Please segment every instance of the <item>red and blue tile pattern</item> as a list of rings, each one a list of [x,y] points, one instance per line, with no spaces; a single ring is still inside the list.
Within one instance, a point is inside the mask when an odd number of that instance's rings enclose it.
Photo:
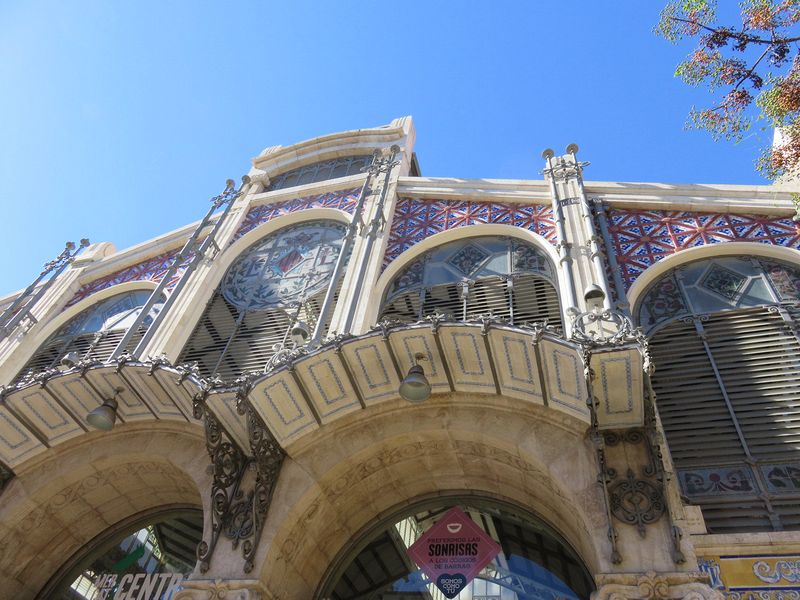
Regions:
[[[262,205],[251,208],[245,217],[235,235],[234,241],[258,226],[280,216],[302,210],[313,208],[334,208],[352,214],[355,210],[358,200],[360,188],[343,190]]]
[[[800,226],[789,217],[781,218],[775,216],[695,212],[646,211],[627,209],[611,209],[609,216],[609,231],[623,282],[628,290],[644,270],[670,255],[686,249],[711,244],[739,241],[777,245],[800,249]]]
[[[168,252],[115,272],[107,276],[95,280],[82,286],[66,306],[71,306],[97,292],[112,286],[133,281],[147,281],[159,283],[163,278],[181,249],[177,248]],[[166,291],[171,291],[183,275],[187,264],[192,259],[191,254],[184,263],[176,271],[168,283]]]
[[[402,198],[396,206],[384,261],[384,268],[402,253],[421,241],[437,233],[448,230],[469,225],[493,223],[509,225],[526,229],[540,235],[553,244],[556,243],[555,223],[551,205],[527,205],[481,201],[425,200],[407,198]]]

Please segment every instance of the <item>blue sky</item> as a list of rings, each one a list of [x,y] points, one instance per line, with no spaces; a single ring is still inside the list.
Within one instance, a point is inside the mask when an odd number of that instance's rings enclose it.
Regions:
[[[550,2],[534,1],[321,2],[84,1],[0,0],[0,199],[4,219],[0,258],[3,292],[25,287],[68,240],[112,241],[121,249],[200,218],[227,177],[238,179],[262,148],[342,130],[386,124],[397,116],[414,115],[418,136],[416,149],[424,176],[541,178],[541,150],[549,146],[561,152],[570,141],[581,145],[580,157],[591,162],[586,179],[688,183],[765,183],[752,168],[758,149],[769,143],[772,132],[755,131],[741,144],[714,143],[706,133],[683,129],[689,107],[709,101],[704,91],[689,88],[671,75],[689,47],[673,46],[652,34],[662,2],[635,0]]]

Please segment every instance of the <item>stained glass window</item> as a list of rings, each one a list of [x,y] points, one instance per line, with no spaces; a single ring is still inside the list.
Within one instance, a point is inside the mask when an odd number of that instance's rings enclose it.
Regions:
[[[343,224],[332,222],[315,222],[288,228],[283,230],[252,247],[232,265],[225,277],[222,287],[222,292],[226,300],[241,310],[258,310],[295,305],[323,289],[329,281],[340,252],[346,228]]]
[[[232,380],[244,373],[263,370],[277,351],[305,343],[290,335],[290,331],[298,327],[310,335],[319,323],[323,301],[329,287],[334,284],[334,299],[338,297],[338,287],[342,281],[332,282],[333,272],[342,248],[346,226],[336,221],[312,221],[284,228],[251,246],[230,267],[181,354],[179,362],[197,362],[200,373],[206,376],[216,375],[226,380]],[[326,314],[320,330],[326,331],[331,314]]]
[[[359,174],[371,163],[372,154],[346,156],[302,166],[283,173],[272,176],[267,191],[269,191],[313,183],[330,179]]]
[[[655,282],[641,300],[637,311],[639,323],[647,330],[680,316],[692,313],[698,314],[760,306],[781,301],[795,301],[800,299],[800,270],[783,262],[747,256],[734,256],[709,259],[686,264],[672,271]]]

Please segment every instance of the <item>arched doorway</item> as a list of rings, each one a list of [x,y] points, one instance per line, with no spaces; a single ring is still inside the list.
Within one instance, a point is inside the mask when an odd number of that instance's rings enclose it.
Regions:
[[[551,598],[588,599],[594,585],[590,574],[577,554],[561,536],[541,519],[509,503],[483,497],[466,495],[420,501],[393,513],[352,543],[333,565],[318,597],[324,600],[403,600],[456,598],[460,600],[521,600]],[[493,546],[491,559],[472,581],[460,581],[461,590],[442,591],[419,564],[419,559],[412,549],[432,528],[453,527],[443,521],[453,514],[465,515],[469,522],[478,528],[470,538]]]
[[[128,596],[151,600],[166,600],[172,597],[177,587],[193,571],[196,560],[195,550],[202,537],[203,525],[202,511],[190,506],[175,505],[133,516],[106,531],[81,549],[51,580],[39,596],[54,600],[97,600]]]

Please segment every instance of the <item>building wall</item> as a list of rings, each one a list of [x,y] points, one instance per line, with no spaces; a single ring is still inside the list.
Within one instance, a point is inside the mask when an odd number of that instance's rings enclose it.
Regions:
[[[700,509],[684,503],[656,414],[650,417],[641,338],[618,328],[648,285],[671,267],[711,254],[761,254],[796,263],[800,239],[789,193],[766,186],[686,186],[584,182],[575,151],[546,157],[542,180],[466,180],[409,176],[416,133],[408,116],[385,127],[325,136],[286,148],[268,148],[254,159],[247,183],[214,237],[216,249],[190,266],[195,251],[187,253],[162,290],[175,298],[140,355],[45,374],[32,384],[5,389],[0,407],[0,457],[7,480],[0,498],[0,548],[24,547],[26,557],[46,555],[41,572],[12,552],[0,553],[0,572],[8,583],[1,597],[34,598],[65,557],[106,527],[150,506],[176,501],[205,507],[205,541],[214,537],[211,495],[216,481],[206,469],[217,447],[206,435],[210,420],[221,424],[224,437],[246,457],[254,455],[255,475],[242,475],[242,486],[255,490],[268,484],[272,497],[247,558],[222,535],[203,570],[198,567],[179,598],[215,598],[227,589],[243,598],[317,598],[343,553],[383,516],[421,498],[474,496],[511,503],[540,517],[568,540],[596,579],[597,597],[779,597],[796,595],[800,532],[710,535],[706,533]],[[312,355],[295,354],[273,371],[234,386],[201,380],[176,362],[229,267],[250,245],[291,224],[329,218],[353,227],[354,241],[329,329],[333,339]],[[448,242],[485,235],[508,236],[531,243],[554,264],[564,332],[510,328],[487,320],[465,324],[429,321],[410,329],[376,329],[382,300],[393,277],[427,251]],[[17,329],[0,342],[0,383],[9,384],[39,347],[80,311],[117,292],[159,285],[196,224],[118,253],[107,243],[89,247],[34,306],[35,326]],[[371,178],[361,214],[356,211],[366,175],[355,175],[266,192],[270,177],[300,165],[380,149],[385,153],[398,144],[397,164]],[[613,516],[608,489],[617,489],[629,469],[636,481],[657,487],[663,508],[652,524],[639,528]],[[416,352],[423,350],[435,394],[425,403],[410,406],[396,391]],[[84,414],[119,384],[125,387],[120,422],[111,433],[93,431]],[[122,463],[161,465],[150,483],[141,475],[115,474],[127,483],[107,489],[109,466],[96,466],[101,475],[83,472],[107,453]],[[28,531],[65,527],[64,541],[51,548]],[[265,436],[280,473],[275,480],[256,456]],[[611,370],[608,358],[628,365],[628,380]],[[616,428],[602,428],[611,413],[620,417]],[[605,310],[614,311],[622,320],[595,318]],[[198,241],[209,236],[217,216],[199,233]],[[174,499],[166,488],[169,480],[176,482]]]

